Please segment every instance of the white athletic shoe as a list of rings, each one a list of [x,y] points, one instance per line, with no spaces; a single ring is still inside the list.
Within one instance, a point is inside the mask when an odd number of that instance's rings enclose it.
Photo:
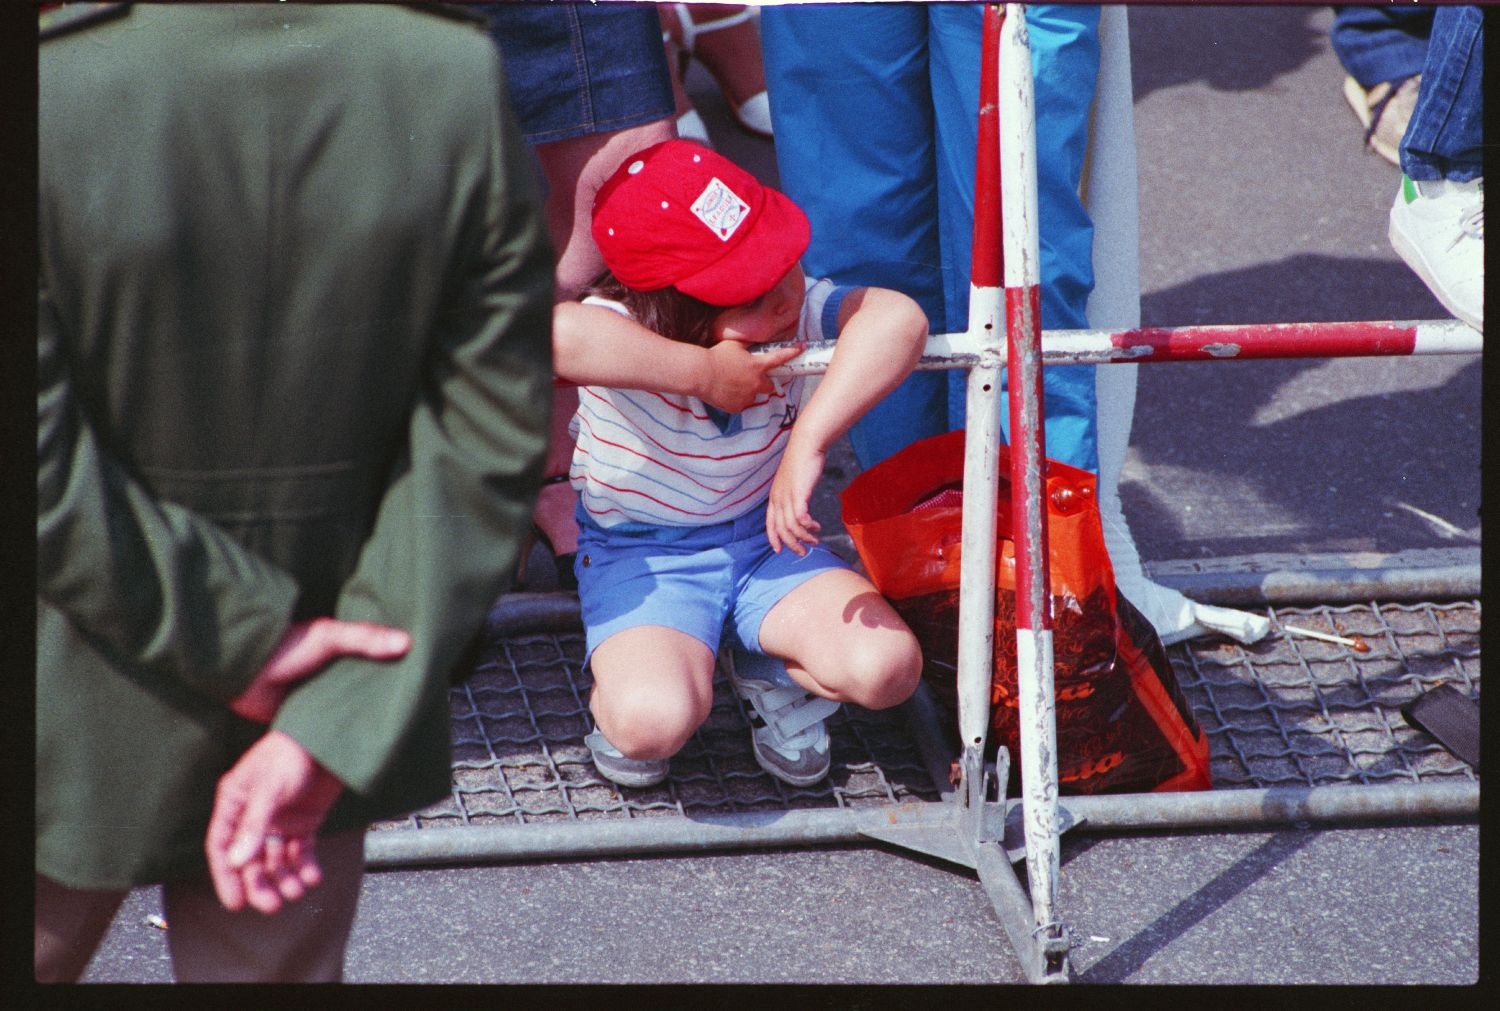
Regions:
[[[1440,181],[1414,181],[1403,175],[1401,188],[1390,211],[1389,238],[1395,250],[1454,316],[1478,330],[1483,330],[1484,241],[1482,177],[1468,182]]]

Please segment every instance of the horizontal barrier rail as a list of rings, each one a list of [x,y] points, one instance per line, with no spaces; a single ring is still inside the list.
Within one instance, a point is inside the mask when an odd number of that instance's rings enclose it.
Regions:
[[[1445,354],[1475,354],[1483,352],[1482,333],[1457,320],[1255,324],[1141,328],[1121,331],[1101,330],[1043,330],[1042,355],[1043,365],[1133,363],[1258,359],[1403,356]],[[917,370],[968,369],[980,363],[980,352],[970,334],[956,333],[930,335]],[[777,375],[811,375],[826,372],[836,341],[809,343],[802,355],[771,373]],[[787,345],[763,345],[764,351]]]
[[[858,810],[796,810],[591,822],[563,821],[553,824],[495,825],[368,833],[364,845],[369,867],[535,859],[585,859],[650,852],[691,852],[863,842],[869,835],[894,826],[942,828],[953,824],[955,807],[942,803],[919,803]],[[1061,797],[1058,804],[1074,820],[1074,832],[1165,830],[1233,825],[1245,827],[1420,818],[1471,818],[1479,812],[1478,782],[1438,783],[1236,789],[1210,792]]]
[[[1242,567],[1217,566],[1202,559],[1145,563],[1146,577],[1202,603],[1239,608],[1296,603],[1348,604],[1375,601],[1446,601],[1480,597],[1483,588],[1479,547],[1411,552],[1379,557],[1378,564],[1357,564],[1354,556],[1322,555],[1309,557],[1310,565],[1293,566],[1286,556],[1266,555],[1214,561],[1239,561]]]

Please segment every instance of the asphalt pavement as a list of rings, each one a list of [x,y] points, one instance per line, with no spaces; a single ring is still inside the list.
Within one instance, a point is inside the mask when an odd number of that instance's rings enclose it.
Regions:
[[[368,874],[347,960],[351,983],[1018,983],[1025,975],[974,873],[901,850],[871,844],[381,871]],[[1140,182],[1142,314],[1145,325],[1443,318],[1442,308],[1388,247],[1385,217],[1399,181],[1399,170],[1361,148],[1361,130],[1341,94],[1342,72],[1327,43],[1328,7],[1138,7],[1130,10]],[[1120,492],[1143,559],[1155,562],[1257,555],[1479,549],[1481,361],[1477,355],[1417,358],[1156,364],[1140,368],[1136,419]],[[1464,822],[1063,836],[1058,911],[1074,934],[1073,968],[1078,983],[1474,983],[1479,977],[1479,825]],[[96,983],[170,980],[155,889],[137,889],[122,910],[85,978]],[[720,150],[775,183],[773,145],[735,127],[710,79],[696,65],[688,84]],[[843,449],[820,516],[832,516],[832,491],[855,470]]]

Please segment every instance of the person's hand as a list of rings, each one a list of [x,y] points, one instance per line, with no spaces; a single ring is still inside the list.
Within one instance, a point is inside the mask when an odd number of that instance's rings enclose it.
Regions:
[[[348,622],[326,616],[292,624],[246,690],[230,702],[230,708],[241,717],[262,724],[270,723],[288,692],[298,683],[316,674],[332,661],[344,657],[359,657],[375,660],[391,660],[403,656],[410,647],[410,636],[406,631],[366,622]]]
[[[322,873],[315,856],[316,833],[344,785],[319,763],[292,737],[274,729],[259,739],[219,781],[205,842],[211,880],[221,904],[232,913],[248,906],[266,914],[276,913],[285,902],[297,901],[321,882]]]
[[[773,389],[769,371],[792,360],[805,349],[799,345],[752,354],[742,342],[725,340],[708,348],[711,366],[707,387],[699,397],[712,406],[729,413],[737,413],[746,409],[762,395],[771,393]]]
[[[803,449],[792,440],[788,446],[773,480],[767,510],[767,537],[774,552],[786,547],[801,557],[807,553],[803,544],[818,544],[817,533],[822,527],[811,515],[808,507],[812,493],[824,469],[825,453],[820,450]]]

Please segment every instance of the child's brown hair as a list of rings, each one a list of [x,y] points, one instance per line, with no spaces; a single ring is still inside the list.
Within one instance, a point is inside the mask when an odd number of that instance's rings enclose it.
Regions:
[[[707,303],[669,286],[653,291],[639,291],[628,287],[606,269],[585,290],[580,297],[594,296],[622,303],[639,324],[667,338],[707,348],[716,343],[710,331],[713,321],[726,308]]]

